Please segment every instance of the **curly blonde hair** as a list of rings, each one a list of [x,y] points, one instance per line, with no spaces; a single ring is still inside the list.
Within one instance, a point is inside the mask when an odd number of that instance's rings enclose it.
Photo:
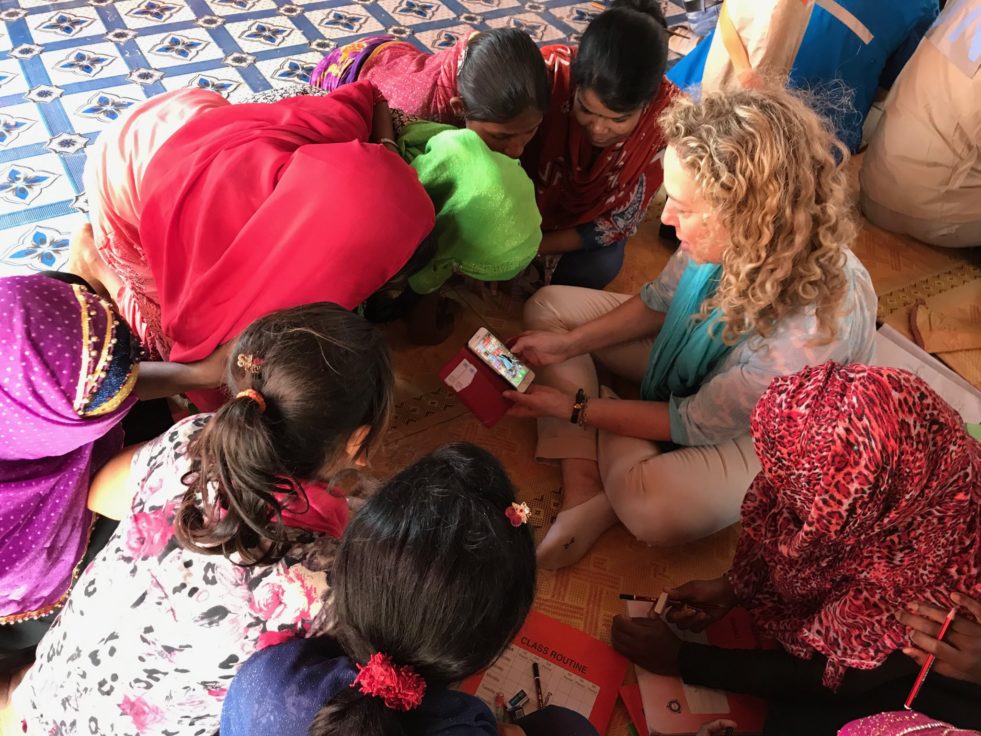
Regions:
[[[673,146],[683,166],[692,174],[717,220],[728,232],[730,245],[724,251],[722,276],[715,295],[703,304],[701,318],[717,307],[723,314],[722,340],[731,345],[751,332],[768,338],[782,318],[804,308],[814,307],[821,339],[835,339],[837,318],[847,287],[844,269],[847,248],[855,241],[857,228],[844,169],[850,153],[834,134],[830,122],[813,111],[800,96],[778,87],[707,92],[698,103],[681,96],[659,118],[669,146]]]

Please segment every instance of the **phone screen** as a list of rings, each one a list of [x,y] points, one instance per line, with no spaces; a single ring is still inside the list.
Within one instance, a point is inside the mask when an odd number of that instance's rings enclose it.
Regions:
[[[493,370],[503,377],[517,389],[529,372],[529,368],[510,352],[503,343],[491,334],[486,332],[472,348]]]

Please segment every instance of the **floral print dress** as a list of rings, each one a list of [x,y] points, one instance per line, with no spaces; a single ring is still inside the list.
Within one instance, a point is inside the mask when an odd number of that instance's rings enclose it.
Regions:
[[[296,547],[282,561],[269,566],[241,567],[225,557],[196,554],[179,546],[174,535],[174,514],[186,489],[180,478],[191,469],[186,447],[212,415],[196,415],[176,424],[168,433],[144,446],[133,459],[132,481],[138,484],[129,518],[123,519],[111,541],[81,576],[61,614],[38,647],[37,660],[13,697],[27,734],[63,734],[209,736],[216,733],[226,689],[242,664],[257,650],[292,637],[319,634],[327,580],[319,553],[334,542],[324,537]]]

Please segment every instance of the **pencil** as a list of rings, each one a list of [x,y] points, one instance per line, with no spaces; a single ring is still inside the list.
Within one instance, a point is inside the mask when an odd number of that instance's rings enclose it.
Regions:
[[[658,598],[636,594],[620,593],[619,598],[620,600],[658,603]],[[700,603],[684,601],[680,601],[673,599],[668,599],[668,603],[685,605],[694,608],[721,608],[721,605],[712,603]]]
[[[537,662],[533,662],[532,666],[538,709],[544,708],[544,699],[541,685],[540,670],[539,666]]]
[[[905,702],[904,707],[910,711],[913,702],[920,690],[927,675],[932,667],[936,658],[934,654],[930,654],[922,666],[911,690]],[[949,611],[935,640],[941,642],[952,624],[956,614],[956,606]]]

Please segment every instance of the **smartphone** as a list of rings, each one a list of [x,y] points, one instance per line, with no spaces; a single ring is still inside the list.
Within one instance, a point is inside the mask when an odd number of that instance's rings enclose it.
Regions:
[[[468,348],[480,358],[496,373],[501,376],[519,392],[525,392],[535,378],[535,374],[513,354],[507,348],[503,343],[485,328],[480,328],[468,342]]]

